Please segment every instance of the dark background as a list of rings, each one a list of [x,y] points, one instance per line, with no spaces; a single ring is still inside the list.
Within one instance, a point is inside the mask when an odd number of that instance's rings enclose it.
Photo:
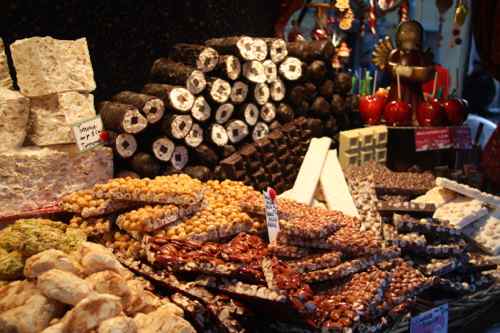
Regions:
[[[60,39],[73,39],[87,37],[97,85],[96,99],[101,100],[124,89],[139,90],[146,81],[150,67],[156,58],[167,55],[171,46],[177,42],[198,43],[213,37],[246,34],[253,36],[271,36],[273,32],[273,25],[278,16],[279,0],[38,0],[28,1],[0,0],[0,35],[7,46],[18,39],[34,36],[50,36]]]

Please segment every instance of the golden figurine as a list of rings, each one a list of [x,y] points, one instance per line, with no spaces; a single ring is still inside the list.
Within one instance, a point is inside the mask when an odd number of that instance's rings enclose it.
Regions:
[[[388,101],[397,100],[397,84],[396,76],[399,75],[401,83],[401,99],[410,104],[413,111],[415,111],[424,98],[422,90],[422,84],[432,79],[434,74],[433,57],[432,52],[422,50],[423,34],[423,29],[420,23],[416,21],[408,21],[400,24],[397,31],[396,38],[397,47],[394,49],[391,39],[387,37],[379,42],[373,51],[372,58],[373,63],[382,70],[388,71],[392,78],[392,83]]]

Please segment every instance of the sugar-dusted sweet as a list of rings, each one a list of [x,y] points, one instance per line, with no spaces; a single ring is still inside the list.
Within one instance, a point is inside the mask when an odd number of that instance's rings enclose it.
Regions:
[[[75,141],[72,129],[73,124],[95,117],[96,113],[94,106],[94,99],[92,94],[75,92],[64,92],[31,99],[30,128],[28,135],[30,141],[39,146],[43,146],[68,143],[74,143]]]
[[[0,151],[5,150],[13,149],[21,147],[25,139],[30,107],[30,103],[29,99],[23,96],[18,92],[0,87]],[[0,75],[1,77],[1,58],[0,60]],[[2,85],[0,77],[0,86]]]
[[[58,40],[51,37],[32,37],[15,41],[10,47],[13,60],[15,66],[18,84],[23,94],[30,97],[40,96],[69,91],[92,92],[96,86],[86,38],[74,40]]]

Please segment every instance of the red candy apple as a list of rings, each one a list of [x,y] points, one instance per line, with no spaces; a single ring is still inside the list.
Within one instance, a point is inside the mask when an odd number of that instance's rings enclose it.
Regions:
[[[418,122],[421,126],[439,126],[443,124],[443,112],[440,103],[436,98],[431,100],[422,102],[419,106],[417,110],[416,115]]]
[[[386,121],[387,125],[392,126],[401,126],[410,125],[412,120],[412,112],[411,108],[409,104],[401,100],[394,100],[390,102],[385,106],[384,114],[384,118]]]
[[[456,125],[456,126],[460,125],[464,122],[467,117],[466,102],[463,100],[456,98],[450,97],[442,103],[442,107],[447,121],[449,125]]]
[[[370,96],[360,96],[359,109],[363,122],[370,125],[374,125],[379,124],[381,119],[386,100],[385,97],[378,95],[374,95]]]

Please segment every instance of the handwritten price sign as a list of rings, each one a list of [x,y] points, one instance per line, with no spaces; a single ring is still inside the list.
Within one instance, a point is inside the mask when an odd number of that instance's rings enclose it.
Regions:
[[[279,230],[280,230],[279,225],[279,221],[277,209],[275,201],[276,193],[273,189],[269,188],[265,191],[263,193],[265,204],[266,217],[266,221],[269,239],[270,243],[276,240]]]
[[[101,144],[100,135],[103,129],[102,121],[100,116],[96,116],[95,118],[89,119],[73,125],[73,131],[76,141],[78,147],[80,151],[85,151],[93,148]]]

